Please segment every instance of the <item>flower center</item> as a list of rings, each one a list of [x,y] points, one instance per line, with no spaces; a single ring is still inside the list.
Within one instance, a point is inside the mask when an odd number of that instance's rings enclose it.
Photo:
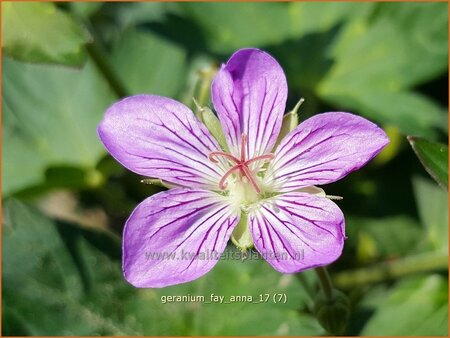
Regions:
[[[235,173],[239,173],[239,178],[244,182],[248,182],[258,194],[262,191],[259,186],[256,178],[253,172],[250,168],[249,165],[258,161],[269,161],[274,158],[274,154],[271,153],[254,157],[250,159],[246,159],[246,149],[248,141],[248,136],[244,133],[241,137],[241,147],[240,158],[238,158],[229,153],[221,152],[211,152],[208,157],[213,163],[217,163],[217,157],[223,156],[228,160],[233,163],[233,166],[224,174],[219,183],[219,188],[224,191],[227,187],[227,181],[230,176]]]

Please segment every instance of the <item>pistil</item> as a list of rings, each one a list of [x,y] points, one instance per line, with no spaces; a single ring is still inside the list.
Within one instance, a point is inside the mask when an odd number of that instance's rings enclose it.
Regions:
[[[217,152],[211,152],[208,157],[210,161],[214,163],[218,163],[217,157],[221,156],[225,158],[234,163],[234,165],[224,174],[219,183],[219,187],[221,190],[225,190],[227,186],[227,180],[235,171],[239,171],[242,179],[245,177],[249,180],[248,181],[258,194],[261,192],[256,179],[252,171],[249,167],[249,165],[255,162],[260,161],[269,161],[273,159],[274,155],[270,153],[270,154],[261,155],[247,160],[246,157],[246,149],[248,141],[248,136],[244,133],[241,137],[241,146],[240,159],[239,159],[231,154],[219,151]]]

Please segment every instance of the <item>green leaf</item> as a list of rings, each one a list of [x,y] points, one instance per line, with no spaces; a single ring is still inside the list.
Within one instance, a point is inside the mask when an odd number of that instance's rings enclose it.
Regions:
[[[368,336],[372,335],[381,336],[400,336],[404,335],[411,336],[448,336],[448,285],[446,279],[438,275],[432,275],[427,277],[420,277],[403,280],[393,287],[388,296],[376,308],[375,314],[370,318],[360,335]]]
[[[184,83],[184,79],[186,74],[186,53],[182,48],[171,42],[154,34],[133,29],[129,29],[122,34],[119,40],[113,49],[111,58],[112,64],[117,73],[122,79],[129,92],[135,94],[147,93],[172,97],[176,96]]]
[[[228,3],[184,3],[179,6],[188,14],[188,16],[203,28],[205,38],[212,51],[222,53],[230,53],[240,48],[249,47],[261,47],[279,44],[289,39],[296,38],[315,32],[323,32],[345,20],[353,14],[359,15],[370,8],[371,4],[325,3]]]
[[[46,63],[55,63],[74,66],[80,66],[85,60],[85,53],[83,47],[90,39],[88,33],[75,22],[70,16],[56,8],[56,6],[52,3],[8,2],[2,2],[2,49],[5,54],[13,57],[18,60],[29,62]]]
[[[325,32],[344,22],[353,16],[361,16],[372,10],[375,4],[367,3],[333,2],[322,2],[318,3],[310,2],[292,2],[288,4],[288,8],[292,32],[293,36],[304,36],[313,33]]]
[[[88,62],[83,69],[79,70],[50,66],[27,64],[3,58],[3,121],[2,128],[4,140],[2,158],[4,163],[2,172],[3,186],[3,194],[9,194],[44,182],[46,169],[61,165],[81,168],[88,172],[92,170],[105,152],[97,136],[96,127],[108,105],[114,101],[115,96],[106,82],[92,63]]]
[[[88,168],[66,165],[53,165],[45,169],[43,177],[37,176],[37,183],[29,185],[22,189],[14,193],[15,198],[23,199],[27,199],[39,196],[58,188],[64,188],[76,191],[80,189],[94,189],[99,187],[105,183],[106,175],[95,168]]]
[[[263,260],[255,259],[254,251],[248,260],[240,261],[242,256],[238,250],[231,246],[227,250],[227,259],[220,260],[214,269],[205,276],[193,282],[161,289],[141,290],[140,301],[127,304],[127,312],[136,314],[136,321],[142,325],[142,332],[165,335],[172,334],[211,335],[259,335],[263,334],[278,335],[317,335],[325,333],[316,320],[310,315],[298,310],[304,308],[308,298],[304,289],[298,280],[294,275],[283,275],[279,273]],[[194,303],[190,302],[168,303],[161,307],[161,297],[175,295],[200,295],[205,297],[205,303],[200,302]],[[216,303],[210,303],[211,294],[223,296],[228,302],[232,296],[251,296],[255,302],[240,302],[224,304]],[[271,295],[284,292],[287,296],[287,303],[259,302],[259,294],[267,294]],[[149,311],[153,317],[153,322],[148,319]],[[172,318],[169,322],[166,318]],[[235,313],[240,315],[229,315]]]
[[[100,8],[105,4],[101,2],[71,2],[69,4],[72,11],[81,17],[87,19],[100,10]]]
[[[444,189],[448,190],[448,146],[440,143],[429,141],[420,137],[408,136],[408,140],[420,161],[432,178]]]
[[[448,67],[448,3],[443,2],[439,3],[414,2],[416,3],[381,3],[375,13],[375,20],[387,18],[401,34],[405,44],[412,49],[405,50],[408,53],[407,62],[403,67],[399,67],[393,75],[406,86],[412,86],[430,80],[446,71]],[[402,71],[404,67],[408,67],[408,71]],[[399,52],[398,46],[394,51]]]
[[[121,274],[119,266],[110,262],[106,257],[94,251],[77,231],[72,231],[64,224],[58,224],[48,219],[35,210],[17,201],[8,201],[5,206],[2,231],[4,241],[2,250],[3,270],[3,304],[8,314],[15,319],[13,323],[3,321],[3,333],[14,335],[18,332],[24,332],[28,335],[63,335],[74,334],[87,335],[96,333],[110,335],[136,334],[136,332],[122,323],[116,321],[124,293],[130,295],[131,288],[125,285],[114,285],[111,278],[120,278]],[[114,313],[107,313],[108,307],[115,308]]]
[[[368,81],[373,85],[391,90],[401,90],[429,80],[445,71],[447,67],[448,44],[447,37],[447,3],[425,3],[409,4],[393,3],[379,5],[366,15],[355,17],[343,28],[338,39],[332,48],[331,53],[337,61],[333,75],[342,79],[353,75],[357,87],[359,81]]]
[[[317,94],[326,101],[350,110],[355,109],[362,114],[380,123],[390,124],[399,128],[403,133],[428,136],[435,136],[434,128],[447,129],[447,111],[425,97],[408,90],[412,87],[445,72],[447,65],[447,53],[448,43],[446,37],[447,27],[446,4],[435,4],[423,3],[414,11],[404,4],[381,4],[369,15],[355,18],[343,27],[330,52],[335,62],[317,88]],[[414,19],[408,20],[412,15]]]
[[[404,216],[396,216],[394,217],[387,217],[380,219],[376,219],[353,217],[349,217],[347,222],[348,236],[355,239],[355,242],[350,242],[350,247],[355,245],[356,254],[359,261],[365,263],[382,259],[386,260],[405,255],[412,252],[417,251],[417,246],[423,235],[423,231],[419,224],[414,219]]]
[[[448,193],[440,188],[430,180],[419,177],[415,177],[413,180],[414,193],[420,218],[422,223],[426,229],[426,235],[423,243],[425,247],[430,247],[434,250],[448,250]]]
[[[237,249],[228,248],[226,259],[220,260],[215,268],[205,276],[190,283],[159,289],[133,289],[123,278],[117,254],[121,252],[116,239],[105,232],[80,228],[74,225],[52,221],[33,209],[17,201],[9,201],[4,205],[3,244],[3,333],[10,335],[25,333],[29,335],[91,335],[95,334],[112,335],[236,335],[240,334],[251,335],[271,334],[286,335],[323,335],[324,331],[312,316],[298,309],[304,309],[308,296],[297,278],[293,275],[282,275],[255,254],[243,262]],[[213,293],[229,301],[231,296],[252,296],[255,302],[239,302],[226,304],[208,303]],[[184,295],[205,296],[205,302],[167,302],[163,304],[163,297]],[[279,293],[286,294],[287,302],[274,303],[272,296]],[[259,294],[269,294],[271,299],[266,302],[260,302]]]
[[[124,28],[152,22],[159,22],[163,21],[166,15],[172,11],[173,11],[177,4],[168,2],[131,2],[121,6],[120,5],[108,3],[106,6],[108,6],[109,13],[114,15],[120,28]]]
[[[362,83],[360,87],[351,83],[351,77],[347,80],[342,82],[341,85],[335,84],[333,89],[330,87],[325,90],[323,86],[321,89],[325,99],[347,109],[355,109],[363,115],[379,123],[396,126],[404,134],[410,134],[423,135],[429,137],[435,137],[436,133],[435,128],[444,129],[446,128],[448,118],[444,109],[426,97],[417,93],[406,91],[401,91],[397,92],[381,90],[377,88],[373,88],[369,85],[365,86]]]
[[[194,21],[202,27],[209,45],[213,51],[228,53],[240,48],[251,46],[255,47],[265,45],[278,43],[288,38],[290,34],[290,21],[287,5],[278,3],[260,3],[256,4],[244,3],[184,3],[182,7]]]

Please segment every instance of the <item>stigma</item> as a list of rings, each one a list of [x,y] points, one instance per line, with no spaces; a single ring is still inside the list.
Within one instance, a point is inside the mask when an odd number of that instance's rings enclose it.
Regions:
[[[249,183],[258,195],[261,191],[257,179],[254,172],[250,167],[250,164],[260,161],[264,161],[268,162],[274,158],[274,154],[271,153],[254,157],[249,159],[246,158],[246,150],[248,142],[248,137],[244,132],[241,136],[240,159],[229,153],[219,151],[217,152],[211,152],[208,156],[209,160],[214,163],[218,163],[217,157],[223,157],[233,164],[230,169],[223,175],[219,183],[219,189],[223,190],[227,189],[227,181],[232,174],[237,174],[239,179],[244,183]]]

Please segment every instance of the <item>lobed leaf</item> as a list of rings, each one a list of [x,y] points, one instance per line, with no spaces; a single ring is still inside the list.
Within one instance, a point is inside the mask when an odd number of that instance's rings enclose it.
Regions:
[[[374,335],[390,335],[394,336],[409,335],[417,335],[448,336],[448,324],[447,281],[439,275],[432,275],[427,277],[419,277],[407,279],[400,282],[391,289],[389,294],[376,308],[375,314],[369,320],[362,331],[361,335],[369,336]]]
[[[67,14],[61,11],[52,3],[10,2],[2,2],[2,49],[5,54],[11,56],[20,61],[43,63],[54,63],[72,66],[79,66],[83,64],[86,58],[85,52],[83,48],[91,39],[88,33],[74,20]]]
[[[27,64],[4,57],[2,62],[3,78],[2,106],[3,111],[2,137],[8,141],[3,144],[2,158],[3,162],[2,180],[3,180],[2,192],[7,195],[44,182],[47,169],[54,166],[67,166],[80,168],[89,173],[105,153],[95,130],[107,106],[115,100],[115,96],[109,86],[93,64],[89,61],[82,70],[69,69],[54,66]],[[85,175],[79,175],[83,184]]]

